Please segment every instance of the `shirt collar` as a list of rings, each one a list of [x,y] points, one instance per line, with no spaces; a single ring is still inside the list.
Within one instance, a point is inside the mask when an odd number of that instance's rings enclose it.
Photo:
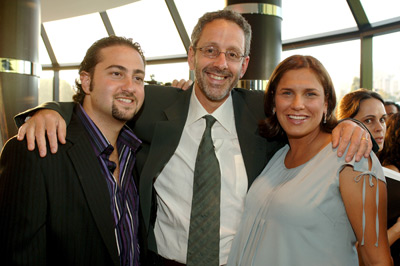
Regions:
[[[107,153],[108,154],[112,152],[113,148],[107,139],[100,130],[95,124],[85,111],[81,105],[82,104],[78,104],[76,109],[76,113],[83,125],[89,135],[90,140],[94,149],[96,156],[98,156],[103,153]],[[131,129],[126,125],[124,125],[121,130],[117,141],[117,145],[125,145],[131,149],[131,150],[136,151],[142,142],[137,138]]]
[[[230,133],[234,133],[236,132],[235,128],[235,124],[233,106],[233,102],[231,92],[225,102],[214,111],[211,115],[215,117],[222,127]],[[195,88],[193,88],[190,100],[190,106],[186,123],[186,125],[190,125],[194,123],[200,119],[204,116],[209,114],[204,108],[199,101],[195,93]]]

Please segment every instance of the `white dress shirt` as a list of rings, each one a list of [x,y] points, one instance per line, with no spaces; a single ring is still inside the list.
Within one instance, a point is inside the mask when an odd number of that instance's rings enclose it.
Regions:
[[[193,189],[194,166],[199,144],[205,129],[205,121],[202,117],[208,114],[199,102],[193,90],[190,101],[189,112],[179,144],[174,154],[156,180],[154,185],[156,192],[158,208],[154,231],[159,255],[165,258],[177,261],[181,263],[186,263],[186,259]],[[212,137],[221,171],[221,205],[220,236],[220,265],[226,264],[231,245],[239,224],[243,210],[245,196],[247,192],[248,184],[247,176],[238,140],[234,117],[232,97],[231,96],[212,114],[217,120],[212,128]]]

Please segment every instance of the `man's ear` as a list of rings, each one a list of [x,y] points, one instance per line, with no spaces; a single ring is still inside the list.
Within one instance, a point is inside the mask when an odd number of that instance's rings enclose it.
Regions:
[[[80,79],[83,91],[86,93],[84,94],[90,94],[90,91],[91,77],[89,73],[85,71],[82,71],[80,74]]]
[[[190,69],[190,70],[194,70],[195,68],[195,51],[193,47],[191,46],[189,47],[188,58],[188,62]]]
[[[246,56],[243,60],[241,67],[240,76],[240,80],[243,77],[246,72],[246,70],[247,70],[250,58],[249,56]]]

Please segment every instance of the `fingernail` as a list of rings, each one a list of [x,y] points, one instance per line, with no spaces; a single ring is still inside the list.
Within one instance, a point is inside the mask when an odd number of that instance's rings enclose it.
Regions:
[[[338,156],[340,157],[344,154],[342,152],[338,152]]]

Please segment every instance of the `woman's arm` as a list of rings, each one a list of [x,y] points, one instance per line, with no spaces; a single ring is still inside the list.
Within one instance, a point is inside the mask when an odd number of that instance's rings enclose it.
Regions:
[[[340,190],[347,214],[356,236],[359,244],[358,249],[365,265],[392,265],[392,260],[389,247],[387,232],[387,199],[386,186],[383,181],[378,181],[376,177],[368,174],[363,174],[360,172],[354,171],[352,166],[347,166],[340,172]]]

